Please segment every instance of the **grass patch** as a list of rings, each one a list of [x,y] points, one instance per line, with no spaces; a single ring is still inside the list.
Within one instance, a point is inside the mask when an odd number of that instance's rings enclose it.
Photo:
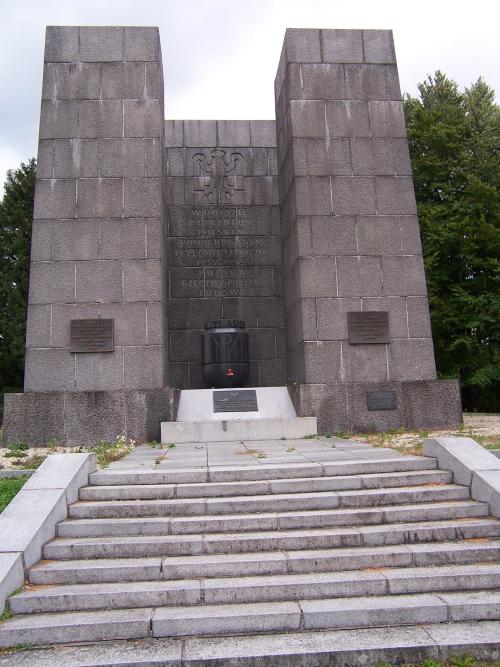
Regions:
[[[26,475],[14,478],[5,478],[0,481],[0,511],[1,513],[22,487],[29,477]]]
[[[316,434],[308,434],[304,436],[303,439],[314,439],[318,437],[318,435]]]

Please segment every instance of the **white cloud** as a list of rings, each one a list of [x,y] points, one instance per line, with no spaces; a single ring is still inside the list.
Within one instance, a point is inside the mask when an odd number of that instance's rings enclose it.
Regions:
[[[274,116],[273,84],[285,27],[366,28],[392,28],[394,32],[402,89],[415,95],[417,83],[439,68],[462,85],[469,85],[481,75],[497,90],[500,86],[497,29],[499,14],[498,3],[493,0],[477,0],[474,4],[460,0],[420,0],[419,4],[397,0],[230,0],[72,0],[63,3],[59,0],[19,0],[15,3],[2,3],[0,10],[2,37],[0,42],[0,84],[3,94],[0,109],[0,183],[7,167],[14,167],[36,153],[45,25],[159,25],[162,40],[167,118],[268,118]]]

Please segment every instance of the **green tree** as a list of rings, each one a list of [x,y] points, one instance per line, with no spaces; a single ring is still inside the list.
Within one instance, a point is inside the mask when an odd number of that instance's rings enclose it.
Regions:
[[[422,237],[437,366],[440,377],[459,377],[462,383],[464,406],[469,409],[500,410],[500,226],[498,201],[500,170],[498,155],[500,139],[500,110],[494,99],[494,91],[481,79],[463,91],[459,91],[457,84],[438,71],[419,86],[419,98],[406,97],[404,101],[416,194]]]
[[[8,170],[3,198],[0,202],[0,377],[1,406],[5,392],[22,390],[23,382],[26,314],[28,291],[29,261],[36,166],[36,159],[32,159],[15,170]]]

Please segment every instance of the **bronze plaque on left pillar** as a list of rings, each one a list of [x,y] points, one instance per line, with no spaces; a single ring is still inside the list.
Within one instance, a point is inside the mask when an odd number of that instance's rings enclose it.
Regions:
[[[114,352],[114,319],[75,319],[70,321],[70,351],[74,353],[89,353]]]

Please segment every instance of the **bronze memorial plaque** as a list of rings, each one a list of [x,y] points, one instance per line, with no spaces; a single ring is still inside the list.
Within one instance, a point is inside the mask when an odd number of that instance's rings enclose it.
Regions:
[[[113,352],[114,348],[114,319],[77,319],[71,320],[70,339],[70,351],[74,353],[90,353]]]
[[[213,392],[213,398],[214,412],[241,412],[258,411],[257,399],[255,390],[221,390]]]
[[[388,311],[357,311],[353,312],[348,312],[348,339],[350,344],[380,344],[389,342],[389,315]]]
[[[367,391],[367,407],[369,411],[380,410],[397,410],[396,392],[393,390],[376,390],[374,391]]]

